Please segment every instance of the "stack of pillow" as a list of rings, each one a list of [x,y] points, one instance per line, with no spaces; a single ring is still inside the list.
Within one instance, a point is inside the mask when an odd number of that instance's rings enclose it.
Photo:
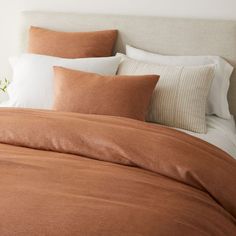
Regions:
[[[9,100],[1,106],[41,109],[52,109],[60,111],[85,113],[90,114],[118,116],[157,123],[200,133],[206,133],[205,114],[214,114],[225,119],[230,118],[227,97],[229,82],[233,67],[222,58],[211,56],[194,57],[186,56],[164,56],[147,52],[142,50],[127,46],[127,55],[119,54],[112,56],[117,36],[117,30],[72,33],[58,32],[31,26],[29,37],[28,53],[22,55],[11,62],[13,69],[13,80],[8,89]]]
[[[233,71],[233,67],[229,63],[219,56],[168,56],[152,53],[129,46],[126,46],[126,55],[118,54],[123,56],[123,61],[119,67],[118,74],[141,74],[156,73],[160,75],[160,79],[154,92],[149,111],[147,116],[147,120],[153,122],[200,133],[206,133],[206,115],[215,115],[224,119],[230,119],[231,117],[228,104],[227,95],[230,83],[230,78]]]

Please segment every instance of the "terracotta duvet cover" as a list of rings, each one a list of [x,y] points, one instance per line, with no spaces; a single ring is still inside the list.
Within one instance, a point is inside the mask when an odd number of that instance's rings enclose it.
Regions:
[[[98,236],[123,236],[208,235],[236,235],[236,161],[221,150],[205,142],[175,130],[164,127],[130,119],[105,116],[86,115],[48,111],[16,109],[0,109],[0,236],[19,236],[38,235],[59,236],[63,235]]]

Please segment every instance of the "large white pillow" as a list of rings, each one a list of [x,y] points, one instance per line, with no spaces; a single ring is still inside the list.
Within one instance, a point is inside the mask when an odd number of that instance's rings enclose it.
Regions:
[[[13,66],[13,80],[8,88],[9,100],[0,106],[13,107],[33,108],[38,109],[51,109],[53,102],[53,91],[54,87],[53,74],[53,66],[60,66],[65,67],[70,69],[79,70],[107,75],[115,75],[119,64],[121,59],[120,57],[89,58],[73,59],[67,59],[55,57],[31,54],[22,54],[19,59],[10,60],[10,62]]]
[[[142,75],[155,74],[160,75],[160,78],[155,89],[153,94],[147,119],[148,121],[188,130],[200,133],[206,133],[205,109],[208,95],[215,72],[215,65],[189,66],[169,66],[143,62],[129,58],[123,54],[123,59],[118,70],[118,75]]]
[[[212,64],[216,64],[216,70],[215,74],[209,94],[206,109],[206,114],[214,114],[222,118],[227,119],[231,118],[227,96],[228,91],[230,83],[230,78],[233,71],[233,67],[226,61],[222,58],[218,56],[169,56],[152,53],[126,45],[126,53],[128,57],[138,60],[148,62],[166,65],[193,66],[205,65]]]

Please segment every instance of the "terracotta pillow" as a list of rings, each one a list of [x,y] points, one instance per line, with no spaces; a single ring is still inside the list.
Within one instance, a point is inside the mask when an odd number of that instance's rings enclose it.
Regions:
[[[157,75],[137,76],[104,76],[97,74],[72,70],[61,67],[54,67],[55,80],[54,109],[61,111],[74,112],[90,114],[95,114],[126,117],[144,121],[146,116],[153,91],[159,78]]]
[[[113,51],[114,46],[116,42],[117,36],[117,30],[111,30],[91,32],[59,32],[32,26],[29,32],[29,37],[28,52],[31,53],[66,58],[74,58],[97,57],[102,57],[111,56]]]

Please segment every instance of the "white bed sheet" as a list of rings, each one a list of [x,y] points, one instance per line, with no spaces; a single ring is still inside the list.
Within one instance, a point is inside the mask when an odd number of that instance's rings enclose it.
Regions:
[[[207,134],[200,134],[180,129],[182,131],[191,135],[197,137],[210,143],[218,147],[223,150],[229,154],[235,159],[236,159],[236,133],[235,122],[233,116],[228,120],[222,119],[215,116],[207,116],[206,120],[207,124]]]

